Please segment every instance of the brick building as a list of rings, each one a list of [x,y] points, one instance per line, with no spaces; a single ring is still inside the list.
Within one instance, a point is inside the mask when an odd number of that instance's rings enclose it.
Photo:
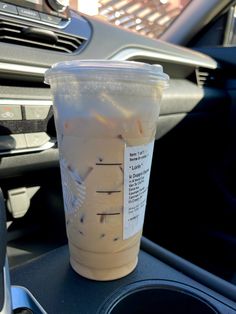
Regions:
[[[74,9],[87,14],[101,16],[111,23],[140,33],[141,34],[154,38],[158,38],[163,32],[181,12],[184,8],[191,0],[70,0],[70,6]]]

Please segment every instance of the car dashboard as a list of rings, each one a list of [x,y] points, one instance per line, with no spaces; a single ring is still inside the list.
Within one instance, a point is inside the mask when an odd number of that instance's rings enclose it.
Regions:
[[[28,18],[23,22],[18,15],[1,16],[2,33],[0,59],[1,91],[0,124],[1,138],[0,155],[6,155],[21,154],[47,150],[55,146],[56,142],[55,128],[53,122],[52,102],[49,88],[44,83],[44,73],[52,64],[63,60],[86,59],[98,59],[127,60],[162,64],[171,78],[171,88],[165,92],[162,113],[166,114],[171,107],[169,94],[174,90],[179,91],[184,87],[191,93],[198,93],[198,83],[205,74],[217,68],[217,63],[212,59],[199,53],[188,50],[172,45],[143,37],[106,24],[97,19],[88,19],[72,11],[70,19],[63,25],[45,24],[38,21],[34,22]],[[185,110],[176,103],[176,111]],[[201,91],[196,97],[197,102],[202,96]],[[107,39],[101,42],[101,34]],[[115,33],[111,38],[109,32]],[[159,136],[166,131],[161,130]]]

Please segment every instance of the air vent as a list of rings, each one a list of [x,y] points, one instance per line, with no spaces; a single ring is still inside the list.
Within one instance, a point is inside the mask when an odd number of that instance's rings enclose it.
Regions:
[[[196,72],[196,79],[198,86],[202,87],[207,86],[213,86],[215,82],[215,76],[213,72],[208,69],[196,69],[195,74]]]
[[[78,37],[72,36],[56,31],[48,31],[42,28],[34,28],[26,26],[22,24],[8,21],[0,20],[0,42],[11,44],[24,46],[37,48],[54,51],[68,53],[72,53],[79,49],[85,43],[84,39]]]

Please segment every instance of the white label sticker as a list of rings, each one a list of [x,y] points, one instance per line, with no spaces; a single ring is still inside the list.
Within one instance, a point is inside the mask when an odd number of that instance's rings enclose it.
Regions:
[[[140,146],[128,147],[125,148],[124,165],[124,204],[123,227],[123,239],[127,239],[135,234],[141,230],[143,226],[146,204],[148,188],[151,166],[154,143],[154,141],[148,144]]]

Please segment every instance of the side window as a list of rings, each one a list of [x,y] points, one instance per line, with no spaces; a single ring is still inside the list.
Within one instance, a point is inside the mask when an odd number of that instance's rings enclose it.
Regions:
[[[227,46],[236,46],[236,6],[232,6],[223,12],[209,24],[204,27],[204,28],[186,45],[191,48],[197,47],[198,48],[204,47]]]
[[[104,17],[107,21],[118,26],[120,26],[146,36],[153,38],[159,38],[161,34],[165,32],[173,21],[179,16],[191,1],[192,0],[135,0],[131,1],[119,0],[99,0],[99,15]]]
[[[152,38],[159,38],[162,33],[169,27],[174,20],[178,18],[187,6],[192,0],[69,0],[71,8],[83,13],[90,15],[95,15],[100,18],[104,19],[110,23]]]
[[[228,16],[228,20],[226,28],[224,43],[224,45],[229,46],[236,46],[236,6],[235,6],[231,8]]]

